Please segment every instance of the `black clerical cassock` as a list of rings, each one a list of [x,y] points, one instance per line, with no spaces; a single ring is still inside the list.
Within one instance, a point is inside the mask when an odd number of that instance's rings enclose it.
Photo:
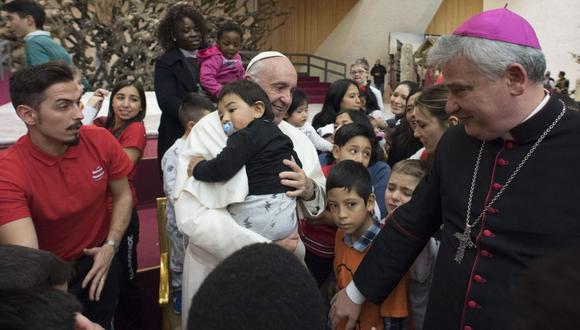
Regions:
[[[561,250],[580,245],[580,113],[567,111],[537,147],[509,185],[473,228],[469,236],[475,247],[466,249],[460,264],[455,260],[460,241],[456,236],[465,232],[469,194],[477,158],[482,142],[467,135],[462,125],[449,129],[440,140],[430,172],[418,186],[410,202],[398,208],[373,244],[354,277],[355,284],[368,300],[378,304],[382,302],[406,272],[431,235],[442,225],[442,241],[437,261],[425,322],[424,329],[505,329],[509,327],[510,317],[515,302],[513,294],[519,278],[531,262]],[[507,182],[525,156],[540,137],[562,112],[563,104],[553,96],[544,108],[528,120],[511,130],[512,142],[500,139],[486,142],[475,181],[470,217],[471,224]]]

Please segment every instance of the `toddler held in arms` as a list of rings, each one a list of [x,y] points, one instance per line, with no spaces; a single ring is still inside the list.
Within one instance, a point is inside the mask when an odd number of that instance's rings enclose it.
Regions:
[[[205,160],[200,157],[194,157],[190,164],[193,168],[193,175],[196,180],[207,182],[216,182],[227,181],[245,166],[249,187],[249,194],[243,202],[228,205],[228,210],[237,223],[271,240],[285,239],[297,229],[296,198],[288,197],[285,193],[291,189],[281,184],[278,173],[291,170],[283,164],[283,160],[293,158],[302,167],[296,154],[291,140],[272,121],[274,117],[268,97],[259,85],[242,79],[224,86],[219,97],[218,107],[219,115],[228,139],[225,147],[213,160]]]

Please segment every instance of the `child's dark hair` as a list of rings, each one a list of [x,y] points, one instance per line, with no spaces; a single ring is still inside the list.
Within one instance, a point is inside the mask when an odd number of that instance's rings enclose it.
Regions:
[[[282,329],[324,329],[326,322],[324,302],[314,279],[296,257],[286,250],[275,244],[256,243],[242,248],[225,259],[208,275],[191,301],[187,325],[183,325],[183,330],[204,329],[228,329],[241,328],[258,330],[276,328],[275,324],[280,324]],[[233,312],[215,313],[215,310],[229,310]]]
[[[221,101],[223,97],[229,94],[233,94],[238,95],[247,105],[253,106],[257,102],[263,102],[264,106],[264,113],[261,119],[269,120],[270,121],[274,119],[274,114],[272,110],[270,101],[265,91],[257,84],[248,80],[239,80],[230,83],[224,86],[221,91],[218,98]]]
[[[238,24],[231,22],[227,22],[229,23],[225,23],[220,26],[219,27],[217,31],[217,41],[219,42],[223,33],[230,32],[235,32],[239,34],[241,39],[243,35],[243,32],[241,28]]]
[[[415,159],[407,159],[397,162],[393,167],[391,173],[398,173],[411,176],[416,178],[420,180],[424,177],[427,171],[427,166],[426,162],[421,160]]]
[[[335,165],[330,171],[326,181],[326,192],[328,193],[331,189],[338,188],[344,188],[349,192],[354,191],[366,202],[367,202],[373,188],[369,172],[361,163],[351,160],[344,160]]]
[[[11,291],[34,290],[53,287],[64,284],[71,280],[73,273],[72,265],[63,261],[58,257],[50,252],[38,249],[14,245],[0,245],[0,291]]]
[[[10,2],[3,5],[0,9],[9,13],[16,13],[20,18],[24,18],[30,15],[34,20],[36,28],[42,30],[45,22],[46,16],[45,12],[42,6],[35,1],[27,0],[16,0]]]
[[[367,114],[363,111],[356,109],[350,109],[339,112],[337,116],[345,113],[349,115],[353,123],[356,123],[364,127],[368,130],[371,137],[371,144],[373,151],[369,164],[370,166],[378,161],[384,161],[386,157],[385,158],[384,151],[379,146],[378,141],[374,132],[374,128]],[[336,143],[336,137],[335,140]]]
[[[105,128],[110,130],[115,137],[119,137],[124,130],[130,123],[135,122],[142,122],[146,115],[146,99],[144,89],[141,83],[136,80],[122,80],[114,85],[110,95],[110,100],[108,114],[105,126]],[[133,86],[137,91],[139,95],[141,106],[139,113],[134,117],[127,120],[124,124],[114,131],[112,130],[115,126],[115,115],[113,107],[113,100],[117,93],[123,88],[129,86]]]
[[[75,314],[82,312],[82,306],[75,296],[59,289],[51,288],[45,288],[41,290],[29,290],[13,292],[0,291],[0,329],[17,329],[38,330],[42,329],[65,330],[75,329]]]
[[[207,111],[212,112],[216,109],[214,104],[204,95],[197,93],[190,92],[186,94],[182,101],[181,105],[178,112],[178,117],[181,123],[184,128],[186,127],[188,122],[192,121],[197,122],[203,117],[203,112]]]
[[[287,116],[290,117],[295,110],[304,103],[308,103],[308,99],[307,96],[304,91],[297,89],[292,93],[292,102],[287,112]]]
[[[374,145],[373,141],[375,140],[374,133],[364,126],[354,122],[349,124],[344,125],[335,133],[334,140],[334,144],[340,147],[344,146],[350,140],[355,137],[359,136],[366,137],[369,141],[374,153]]]

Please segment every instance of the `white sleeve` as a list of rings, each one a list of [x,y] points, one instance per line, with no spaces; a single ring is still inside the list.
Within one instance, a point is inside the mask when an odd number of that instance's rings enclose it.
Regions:
[[[352,281],[347,285],[346,289],[346,293],[349,298],[356,304],[360,305],[364,303],[366,299],[363,294],[359,291],[354,282],[355,281]]]
[[[91,125],[99,110],[94,107],[85,105],[82,111],[84,117],[81,121],[83,125]]]
[[[313,144],[317,150],[321,151],[330,152],[332,151],[333,144],[321,137],[314,129],[311,124],[307,123],[304,126],[304,131],[307,136]]]

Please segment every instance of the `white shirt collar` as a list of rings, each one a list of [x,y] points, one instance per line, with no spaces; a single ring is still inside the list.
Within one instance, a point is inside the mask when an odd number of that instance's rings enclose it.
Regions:
[[[191,58],[196,58],[196,51],[190,51],[179,48],[179,49],[186,58],[190,57]]]
[[[518,126],[525,122],[531,118],[541,110],[548,102],[550,98],[550,95],[548,91],[545,91],[545,96],[538,106],[536,106],[532,112],[521,122]],[[507,140],[513,140],[513,136],[508,132],[502,136],[502,139]]]
[[[26,35],[24,38],[25,41],[35,36],[41,36],[39,35],[49,36],[51,35],[50,32],[45,31],[41,30],[36,30]]]

